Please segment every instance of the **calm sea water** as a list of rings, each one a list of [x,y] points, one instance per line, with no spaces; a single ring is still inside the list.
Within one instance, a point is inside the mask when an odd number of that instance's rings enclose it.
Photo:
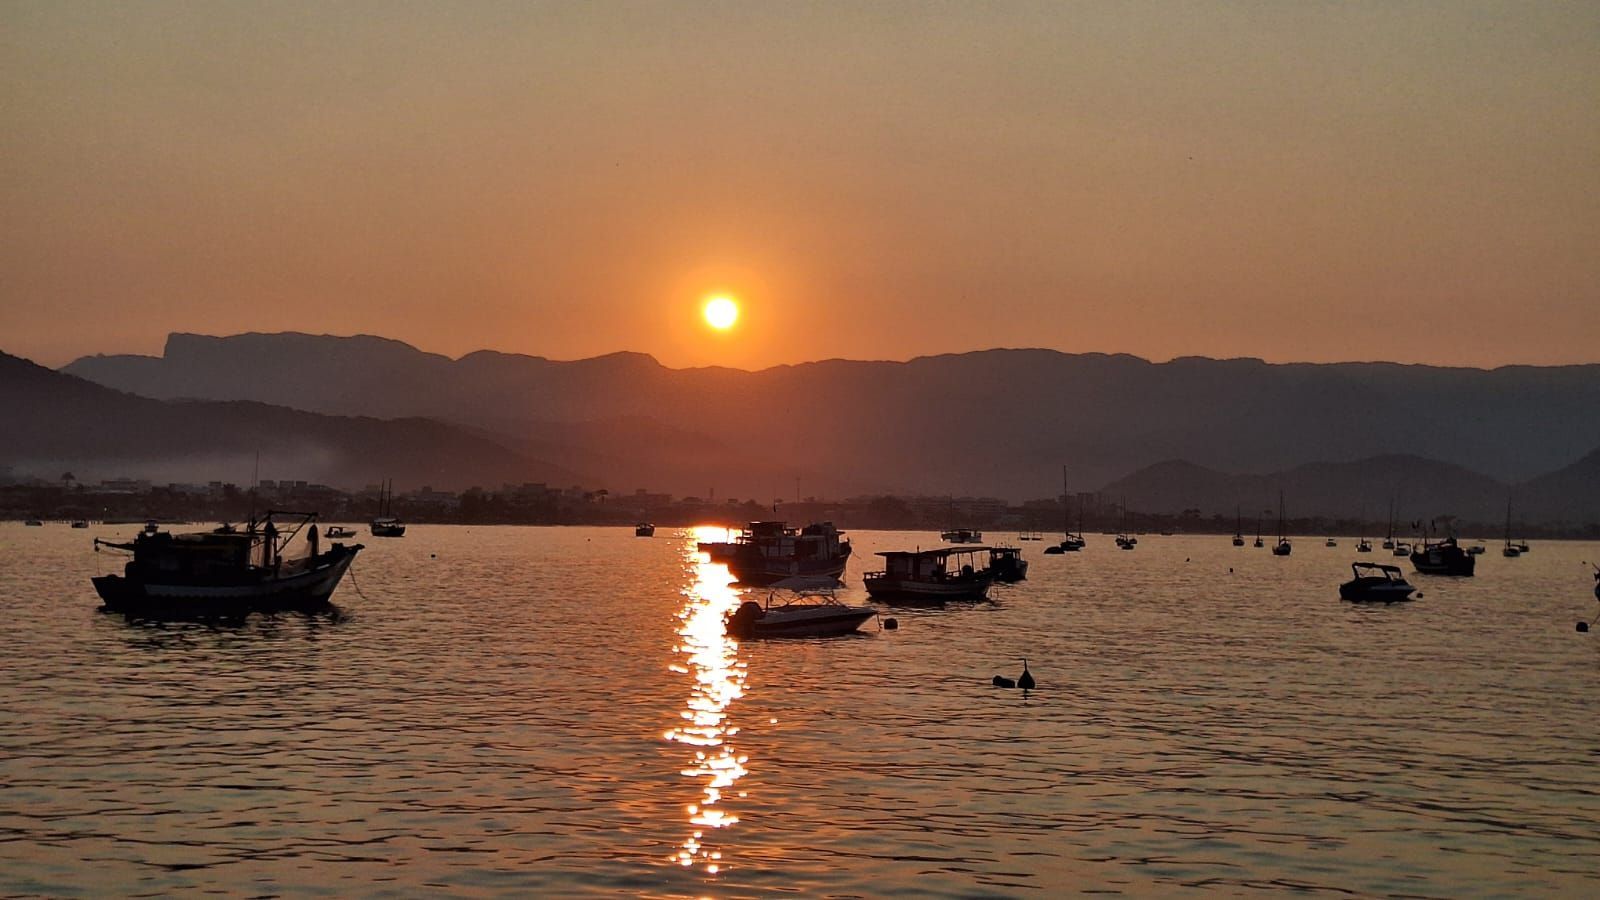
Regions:
[[[892,612],[902,627],[843,639],[738,644],[721,636],[720,616],[744,597],[693,552],[694,533],[664,529],[648,541],[621,529],[426,527],[369,546],[336,596],[340,615],[257,617],[233,626],[135,623],[100,611],[87,578],[121,560],[91,551],[85,531],[0,524],[0,593],[7,611],[0,677],[0,895],[469,895],[522,894],[1030,896],[1068,891],[1254,893],[1256,889],[1415,896],[1600,895],[1600,634],[1573,631],[1597,609],[1585,560],[1600,560],[1600,545],[1545,542],[1519,561],[1483,556],[1477,579],[1410,578],[1425,594],[1416,603],[1362,609],[1336,599],[1354,550],[1304,539],[1289,559],[1207,538],[1149,536],[1131,553],[1096,535],[1084,554],[1045,557],[1029,543],[1030,581],[995,591],[994,603]],[[859,575],[875,550],[934,545],[933,534],[857,533],[846,599],[863,601]],[[993,674],[1017,675],[1025,656],[1040,685],[1030,695],[991,687]]]

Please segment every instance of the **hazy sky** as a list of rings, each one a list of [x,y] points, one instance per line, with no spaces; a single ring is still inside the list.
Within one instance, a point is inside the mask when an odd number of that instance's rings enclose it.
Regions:
[[[624,349],[650,352],[669,365],[765,365],[834,356],[888,358],[998,346],[1298,360],[1380,359],[1474,365],[1600,361],[1600,2],[975,3],[28,3],[0,0],[0,349],[58,365],[87,352],[158,352],[167,331],[383,333],[452,356],[483,347],[570,359]],[[712,336],[696,318],[700,298],[716,289],[739,295],[745,315],[731,335]]]

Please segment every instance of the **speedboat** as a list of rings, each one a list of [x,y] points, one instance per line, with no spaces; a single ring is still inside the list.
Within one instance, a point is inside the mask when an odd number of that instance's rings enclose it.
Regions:
[[[1339,546],[1335,538],[1330,537],[1325,540],[1325,546],[1331,548]]]
[[[814,523],[799,529],[790,528],[782,521],[751,522],[732,542],[699,542],[698,551],[707,553],[712,562],[723,562],[739,582],[746,585],[769,586],[783,579],[797,577],[825,577],[837,580],[842,576],[852,551],[850,543],[831,522]]]
[[[1023,558],[1020,548],[994,547],[989,550],[989,569],[994,572],[995,581],[1006,583],[1012,583],[1025,580],[1029,563]]]
[[[1424,574],[1471,577],[1474,573],[1476,558],[1459,547],[1455,539],[1448,537],[1435,543],[1425,540],[1421,548],[1414,547],[1410,555],[1411,562],[1417,571]]]
[[[873,607],[845,605],[834,596],[833,589],[838,583],[835,579],[795,577],[774,582],[766,602],[744,601],[726,620],[727,633],[739,639],[841,636],[856,632],[860,625],[878,613]]]
[[[304,610],[323,608],[363,545],[335,543],[324,551],[318,538],[314,514],[268,513],[263,519],[252,520],[244,530],[225,527],[206,532],[175,535],[166,531],[142,532],[129,543],[94,539],[96,551],[102,546],[132,553],[121,575],[111,574],[91,578],[107,610],[128,613],[216,616],[236,615],[253,611]],[[292,540],[304,532],[307,554],[295,559],[283,555]],[[280,529],[276,516],[295,520]]]
[[[351,538],[356,536],[357,532],[353,529],[342,526],[329,526],[324,533],[324,537],[335,539]]]
[[[988,554],[990,547],[971,548],[945,548],[921,551],[890,551],[876,554],[884,558],[885,569],[866,573],[864,579],[866,590],[873,599],[932,602],[951,600],[984,600],[995,575],[989,568],[977,568],[978,554]]]
[[[1353,580],[1339,585],[1341,599],[1356,602],[1383,602],[1390,603],[1410,600],[1415,588],[1406,581],[1398,566],[1357,562],[1352,564]]]
[[[1358,544],[1356,548],[1357,552],[1362,553],[1368,553],[1372,552],[1373,548],[1370,542],[1363,538]]]
[[[653,537],[655,530],[655,526],[651,523],[638,523],[635,528],[635,537]]]

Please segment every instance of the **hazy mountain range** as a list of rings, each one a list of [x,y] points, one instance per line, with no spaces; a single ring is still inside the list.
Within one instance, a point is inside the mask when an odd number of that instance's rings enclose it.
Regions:
[[[863,492],[993,494],[1016,499],[1054,495],[1065,462],[1073,490],[1105,489],[1146,510],[1201,508],[1207,514],[1275,505],[1279,485],[1288,493],[1292,513],[1382,514],[1390,496],[1415,515],[1449,512],[1491,520],[1503,514],[1508,485],[1517,484],[1517,507],[1530,515],[1577,519],[1596,514],[1596,448],[1600,446],[1600,365],[1475,370],[1377,363],[1289,364],[1191,358],[1155,363],[1125,355],[1067,354],[1045,350],[994,350],[893,362],[832,360],[756,371],[665,368],[648,356],[626,353],[570,362],[484,351],[455,360],[378,337],[249,334],[225,337],[173,334],[161,357],[97,356],[76,360],[62,371],[120,390],[162,400],[252,401],[337,416],[424,417],[454,424],[451,440],[481,440],[540,473],[563,473],[617,493],[635,488],[768,499],[800,493],[833,496]],[[460,481],[434,475],[436,487]],[[561,479],[544,474],[511,480]]]
[[[413,487],[428,483],[440,488],[545,479],[561,485],[581,480],[575,473],[544,464],[495,441],[456,426],[418,418],[393,419],[329,416],[252,402],[161,401],[129,395],[0,353],[0,463],[18,472],[53,479],[65,470],[88,475],[148,477],[158,482],[222,480],[249,484],[259,451],[263,478],[295,478],[338,485],[362,486],[389,475]]]

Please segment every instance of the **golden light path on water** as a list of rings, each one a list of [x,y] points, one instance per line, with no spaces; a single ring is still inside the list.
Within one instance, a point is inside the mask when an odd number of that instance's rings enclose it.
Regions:
[[[690,833],[670,859],[681,866],[702,865],[713,875],[724,865],[721,852],[708,846],[707,833],[737,824],[739,818],[723,808],[724,796],[746,772],[747,757],[738,754],[729,741],[739,730],[729,724],[728,707],[743,694],[746,670],[738,658],[738,643],[725,633],[725,617],[739,605],[740,596],[725,565],[713,562],[696,548],[699,541],[725,540],[726,531],[718,527],[691,529],[683,551],[696,579],[684,592],[685,602],[678,614],[680,643],[673,650],[682,657],[671,666],[673,671],[693,677],[690,694],[680,715],[685,723],[664,733],[664,739],[694,748],[690,764],[680,772],[700,785],[700,801],[686,805]]]

